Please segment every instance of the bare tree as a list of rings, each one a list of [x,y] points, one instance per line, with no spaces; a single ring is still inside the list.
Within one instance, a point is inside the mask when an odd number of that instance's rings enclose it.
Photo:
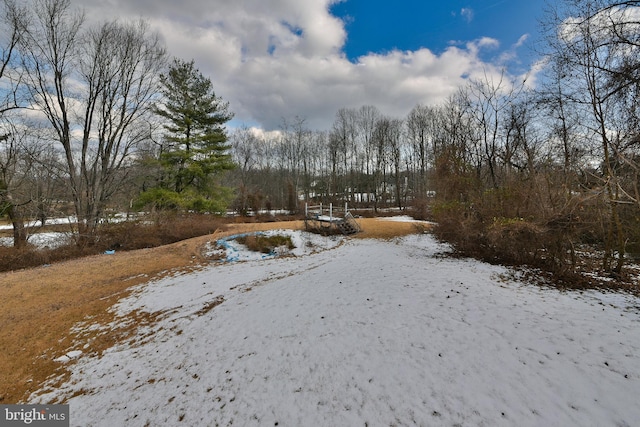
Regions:
[[[388,191],[388,180],[390,173],[391,159],[390,152],[392,148],[392,140],[394,139],[395,128],[393,119],[385,116],[380,116],[376,122],[373,134],[372,143],[375,148],[374,158],[373,181],[374,211],[377,211],[381,204],[385,204],[389,198]]]
[[[370,202],[369,196],[375,193],[375,179],[373,179],[373,175],[375,168],[375,147],[374,138],[376,123],[381,115],[379,111],[376,107],[369,105],[361,106],[357,113],[357,124],[358,134],[361,141],[363,159],[361,163],[364,166],[361,172],[364,177],[361,187],[365,194],[362,201]]]
[[[467,88],[463,88],[449,97],[446,102],[434,109],[431,127],[433,132],[429,156],[432,160],[432,165],[430,173],[432,180],[430,188],[434,190],[438,203],[471,203],[479,188],[485,188],[481,178],[484,161],[482,154],[477,122],[477,118],[469,108],[469,96]]]
[[[3,130],[7,133],[0,140],[0,214],[7,215],[13,226],[13,239],[14,247],[21,248],[27,244],[27,233],[25,227],[25,206],[31,202],[25,189],[25,183],[27,176],[24,172],[28,170],[29,165],[25,163],[26,157],[22,145],[23,139],[16,127],[6,122]]]
[[[259,149],[258,145],[259,141],[249,128],[243,127],[234,131],[230,137],[233,162],[238,165],[234,174],[238,177],[238,195],[236,201],[236,207],[242,213],[246,213],[248,209],[249,197],[252,191],[250,182],[252,173],[254,169],[258,164]]]
[[[343,178],[341,183],[337,185],[344,194],[344,198],[348,200],[353,200],[358,185],[356,181],[358,160],[360,148],[357,136],[358,132],[357,125],[357,110],[348,108],[342,108],[337,111],[332,130],[332,139],[336,156],[333,157],[341,164],[335,166],[336,171],[340,171],[339,175]]]
[[[409,144],[411,145],[412,159],[411,165],[415,168],[414,174],[416,177],[416,181],[415,185],[417,194],[423,197],[426,191],[427,185],[427,174],[429,167],[429,155],[434,132],[432,124],[434,123],[433,118],[434,115],[433,108],[422,105],[418,105],[412,109],[407,118],[407,136]]]
[[[19,6],[14,0],[3,0],[0,4],[0,47],[0,81],[2,84],[0,91],[1,96],[0,101],[0,117],[4,116],[9,111],[24,107],[21,91],[21,74],[17,52],[19,43],[23,40],[24,36],[29,20],[29,15],[27,10],[23,6]]]
[[[504,168],[509,166],[500,161],[501,153],[505,147],[505,136],[502,131],[505,117],[511,104],[518,96],[523,87],[508,79],[504,69],[498,77],[485,73],[483,80],[472,81],[466,93],[468,102],[467,111],[473,119],[478,133],[479,146],[476,154],[481,166],[480,172],[487,171],[491,185],[495,188],[500,187]]]
[[[147,24],[142,21],[130,23],[108,22],[98,27],[82,31],[84,19],[83,14],[71,8],[69,0],[38,0],[33,8],[34,22],[29,28],[22,46],[23,65],[27,76],[26,80],[34,105],[45,117],[51,126],[55,138],[64,151],[69,183],[78,220],[80,243],[90,240],[110,198],[127,177],[125,170],[138,144],[148,138],[148,126],[143,125],[157,91],[157,81],[166,55],[157,35],[151,34]]]
[[[562,8],[553,9],[550,13],[549,43],[552,59],[558,67],[568,71],[566,80],[577,87],[566,100],[582,111],[579,132],[594,144],[592,155],[600,160],[600,169],[587,172],[599,182],[592,186],[592,191],[599,190],[608,208],[601,220],[604,225],[604,246],[603,269],[619,275],[623,268],[629,229],[626,231],[622,215],[628,202],[639,202],[633,195],[635,182],[630,183],[624,179],[623,166],[638,170],[637,158],[639,143],[637,127],[628,124],[638,123],[637,100],[633,94],[638,91],[638,80],[635,73],[638,63],[640,23],[637,18],[638,14],[637,2],[607,2],[599,0],[578,1],[567,0],[561,4]]]
[[[20,174],[20,169],[28,165],[20,164],[23,160],[22,139],[16,127],[8,117],[9,113],[20,108],[24,107],[21,97],[21,73],[17,56],[18,45],[23,39],[28,21],[28,14],[25,8],[21,7],[14,0],[3,0],[1,4],[0,29],[0,158],[0,214],[7,214],[13,225],[14,247],[22,247],[26,244],[27,236],[24,225],[23,207],[30,200],[20,200],[20,191],[23,186],[23,178]]]
[[[401,170],[403,163],[402,155],[403,151],[403,121],[399,119],[392,119],[390,123],[389,144],[389,161],[392,168],[391,171],[393,175],[394,185],[394,194],[395,202],[399,209],[403,209],[403,201],[406,193],[402,179]]]

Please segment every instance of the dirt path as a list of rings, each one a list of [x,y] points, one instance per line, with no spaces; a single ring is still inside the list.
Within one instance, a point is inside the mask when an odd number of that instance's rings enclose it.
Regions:
[[[202,248],[206,243],[231,234],[272,229],[303,229],[303,221],[287,222],[230,224],[212,234],[156,248],[88,257],[47,266],[7,273],[0,273],[0,364],[0,404],[8,404],[23,401],[47,379],[54,375],[64,378],[65,367],[52,359],[64,354],[72,345],[77,348],[79,338],[69,332],[76,323],[89,320],[104,324],[114,317],[109,308],[129,293],[132,287],[170,273],[200,268],[208,262],[202,255]],[[418,226],[414,223],[359,219],[363,231],[356,238],[388,238],[424,231],[424,226]],[[126,338],[128,331],[122,330],[119,335],[97,333],[93,336],[83,336],[82,340],[90,341],[92,351],[99,351],[110,347],[117,341]],[[133,327],[153,320],[142,314]]]

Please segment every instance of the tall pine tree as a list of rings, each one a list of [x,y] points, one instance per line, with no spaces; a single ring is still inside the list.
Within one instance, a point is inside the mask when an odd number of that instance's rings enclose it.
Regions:
[[[163,207],[179,207],[199,211],[219,211],[225,207],[228,192],[216,185],[215,178],[220,172],[234,168],[228,151],[227,138],[224,126],[233,116],[229,111],[228,104],[215,95],[210,79],[203,76],[199,70],[195,68],[193,61],[187,62],[175,58],[165,75],[161,75],[163,102],[154,112],[165,120],[163,142],[159,158],[162,173],[158,187],[145,192],[141,198],[142,202],[151,202]]]

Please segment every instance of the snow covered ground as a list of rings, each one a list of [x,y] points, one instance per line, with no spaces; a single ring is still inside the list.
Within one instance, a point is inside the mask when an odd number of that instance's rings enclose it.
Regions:
[[[38,248],[55,248],[70,243],[74,235],[70,232],[66,233],[64,232],[45,232],[41,233],[33,233],[28,236],[28,242]],[[6,246],[10,247],[13,246],[13,237],[0,237],[0,246]]]
[[[28,242],[38,248],[48,248],[53,249],[68,244],[72,241],[73,235],[72,231],[64,232],[39,232],[38,228],[41,223],[37,220],[32,220],[25,223],[25,227],[30,228],[28,238]],[[47,226],[56,225],[71,225],[77,222],[76,216],[69,217],[47,218],[46,223]],[[126,213],[119,213],[110,217],[107,221],[113,223],[126,221],[128,217]],[[13,247],[13,237],[0,237],[0,246]],[[13,229],[13,224],[0,224],[0,231],[7,231]]]
[[[69,395],[72,426],[159,425],[324,426],[636,426],[640,421],[640,300],[621,294],[563,292],[530,286],[507,279],[507,269],[471,260],[445,256],[447,248],[428,235],[415,235],[391,241],[345,239],[343,243],[294,257],[213,264],[197,272],[170,277],[144,285],[114,308],[123,318],[135,310],[164,313],[157,325],[141,330],[137,342],[118,344],[99,357],[91,356],[91,349],[70,348],[72,378],[61,387],[46,389],[31,397],[30,403],[49,402]]]
[[[72,232],[36,232],[28,235],[28,242],[39,248],[43,248],[47,247],[51,248],[55,248],[68,243],[72,237]],[[67,217],[63,218],[51,218],[47,220],[47,225],[58,224],[70,224],[76,221],[73,217]],[[0,246],[13,246],[13,237],[0,237]],[[0,224],[0,230],[12,230],[13,226],[10,224]],[[36,227],[41,223],[38,221],[31,221],[25,224],[26,227]]]
[[[72,224],[76,222],[76,217],[63,217],[61,218],[47,218],[46,223],[47,225]],[[28,221],[25,223],[25,227],[36,227],[40,225],[40,221],[36,220]],[[13,230],[13,225],[11,224],[0,224],[0,230]]]

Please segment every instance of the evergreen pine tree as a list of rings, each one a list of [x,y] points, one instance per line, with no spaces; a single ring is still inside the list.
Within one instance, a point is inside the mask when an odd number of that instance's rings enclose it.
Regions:
[[[164,99],[161,105],[155,109],[156,114],[164,119],[164,141],[159,158],[162,172],[158,188],[146,192],[140,199],[144,202],[154,201],[157,205],[168,207],[181,207],[198,211],[209,211],[223,209],[227,191],[215,185],[215,178],[220,172],[234,168],[229,151],[224,125],[233,117],[228,108],[228,104],[215,95],[210,79],[203,76],[195,67],[193,61],[188,62],[175,58],[167,73],[161,76],[162,92]]]

